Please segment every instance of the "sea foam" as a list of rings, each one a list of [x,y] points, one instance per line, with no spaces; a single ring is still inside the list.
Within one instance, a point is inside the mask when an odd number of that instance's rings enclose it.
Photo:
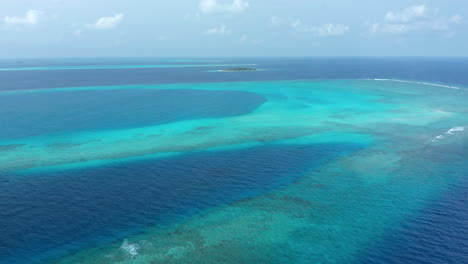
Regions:
[[[125,239],[120,247],[120,248],[128,257],[133,258],[137,256],[140,248],[138,244],[134,244],[127,241],[129,240]]]
[[[445,135],[452,135],[456,133],[456,132],[460,132],[465,130],[465,128],[461,126],[456,126],[452,128],[451,128],[443,134],[437,136],[431,141],[434,142],[440,139],[444,139],[445,137]]]
[[[440,84],[423,82],[411,81],[396,79],[366,79],[364,80],[381,81],[388,81],[397,82],[408,83],[426,85],[433,86],[451,89],[461,90],[468,91],[468,89],[455,86],[444,85]]]
[[[456,126],[458,127],[454,127],[450,129],[445,133],[447,134],[454,134],[456,132],[464,131],[464,127]]]

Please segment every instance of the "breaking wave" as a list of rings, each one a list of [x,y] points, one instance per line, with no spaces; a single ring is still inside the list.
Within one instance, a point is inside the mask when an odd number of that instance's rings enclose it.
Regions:
[[[468,91],[468,89],[455,86],[445,85],[440,84],[423,82],[411,81],[395,79],[366,79],[364,80],[382,81],[389,81],[396,82],[409,83],[416,84],[433,86],[438,87],[446,88],[451,89]]]
[[[138,252],[140,248],[138,244],[133,244],[127,241],[129,240],[125,239],[120,247],[120,248],[125,254],[126,255],[131,258],[135,258],[138,254]]]
[[[465,127],[459,126],[457,126],[450,129],[443,134],[437,136],[431,141],[434,142],[438,140],[443,139],[444,139],[446,135],[452,135],[457,132],[460,132],[465,130]]]

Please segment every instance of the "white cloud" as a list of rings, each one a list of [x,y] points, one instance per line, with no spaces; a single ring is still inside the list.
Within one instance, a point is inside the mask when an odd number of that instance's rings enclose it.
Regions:
[[[455,24],[459,24],[462,23],[463,19],[460,15],[456,14],[458,15],[454,15],[450,18],[450,22]]]
[[[303,25],[302,21],[299,19],[295,19],[290,22],[290,25],[294,30],[299,31],[308,31],[308,27]]]
[[[214,0],[201,0],[199,4],[199,8],[202,13],[236,13],[244,11],[250,7],[248,6],[250,6],[248,2],[244,0],[233,0],[227,4],[225,0],[223,3],[219,3],[222,1]]]
[[[111,29],[119,25],[120,23],[123,19],[124,15],[120,13],[118,13],[113,16],[107,17],[102,17],[100,18],[94,23],[93,28],[101,30]]]
[[[20,26],[35,25],[39,23],[40,21],[40,17],[42,16],[43,12],[38,10],[31,9],[26,12],[25,16],[21,17],[17,16],[6,16],[4,17],[4,21],[5,25],[10,26]]]
[[[372,29],[371,29],[373,33],[379,33],[377,32],[385,33],[398,34],[405,33],[411,31],[411,27],[409,25],[403,24],[392,24],[380,23],[376,23],[372,25]]]
[[[311,33],[316,36],[319,37],[323,37],[340,36],[345,34],[350,30],[349,26],[342,24],[335,24],[329,23],[318,27],[316,26],[310,26],[303,24],[301,20],[299,19],[295,19],[290,22],[290,27],[297,32],[302,32]]]
[[[317,30],[316,32],[318,36],[337,36],[344,35],[348,30],[349,32],[349,26],[341,24],[327,24],[323,26],[316,29]]]
[[[439,15],[438,9],[431,9],[422,4],[417,6],[412,6],[404,9],[398,12],[388,11],[384,17],[382,22],[372,24],[371,31],[374,34],[380,33],[381,34],[403,34],[416,31],[450,31],[452,25],[459,24],[463,21],[461,15],[454,15],[448,18]]]
[[[240,39],[240,42],[243,43],[247,41],[248,39],[248,35],[247,34],[243,34]]]
[[[208,29],[204,32],[204,34],[209,35],[229,35],[231,34],[231,30],[226,27],[228,26],[222,25]]]
[[[269,20],[270,24],[274,26],[278,26],[282,24],[284,20],[283,19],[283,18],[276,16],[271,16]]]
[[[385,19],[387,22],[394,23],[405,23],[413,21],[422,18],[427,17],[428,8],[424,5],[420,5],[418,6],[412,6],[395,13],[391,11],[387,12]]]

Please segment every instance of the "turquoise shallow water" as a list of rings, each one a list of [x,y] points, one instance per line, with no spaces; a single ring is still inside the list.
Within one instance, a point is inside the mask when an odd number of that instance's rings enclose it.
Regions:
[[[0,133],[0,202],[3,226],[9,226],[0,246],[0,262],[12,263],[272,263],[392,263],[391,258],[380,262],[379,247],[384,242],[392,244],[388,237],[404,229],[406,222],[465,179],[468,122],[465,90],[431,84],[388,80],[315,80],[301,80],[215,82],[127,85],[108,85],[55,88],[16,89],[0,93],[0,121],[10,125]]]

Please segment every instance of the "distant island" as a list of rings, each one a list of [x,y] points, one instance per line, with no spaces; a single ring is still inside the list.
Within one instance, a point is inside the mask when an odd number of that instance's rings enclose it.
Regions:
[[[256,69],[254,68],[230,68],[221,70],[222,71],[256,71]]]

